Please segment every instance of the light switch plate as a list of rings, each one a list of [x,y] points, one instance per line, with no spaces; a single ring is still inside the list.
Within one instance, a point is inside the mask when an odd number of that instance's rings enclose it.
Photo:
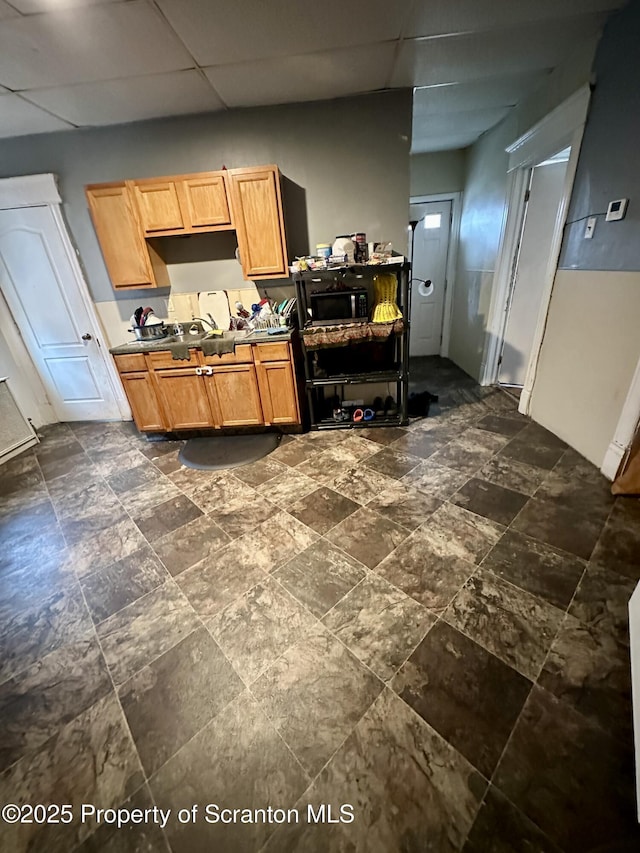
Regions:
[[[607,221],[615,221],[623,219],[626,213],[628,203],[628,199],[619,199],[610,202],[607,211],[605,219]]]
[[[584,239],[592,239],[595,230],[597,219],[596,217],[589,217],[586,223],[584,235]]]

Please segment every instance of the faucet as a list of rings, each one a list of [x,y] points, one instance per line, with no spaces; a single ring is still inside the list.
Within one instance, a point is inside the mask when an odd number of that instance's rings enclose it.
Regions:
[[[209,320],[199,317],[192,316],[192,321],[198,321],[209,326],[213,330],[217,329],[218,327],[213,318],[209,313]]]

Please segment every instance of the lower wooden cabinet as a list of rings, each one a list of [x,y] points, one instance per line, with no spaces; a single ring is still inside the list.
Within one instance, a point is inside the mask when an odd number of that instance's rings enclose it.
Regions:
[[[265,362],[257,365],[259,388],[263,411],[265,424],[294,424],[300,422],[294,376],[290,362]]]
[[[231,427],[260,425],[264,423],[255,367],[251,365],[217,366],[211,376],[203,377],[212,404],[218,415],[218,424],[223,427]]]
[[[124,389],[130,405],[135,423],[140,431],[159,432],[165,431],[168,427],[158,399],[154,382],[149,372],[133,372],[120,374]]]
[[[208,397],[203,386],[203,377],[195,373],[195,367],[187,368],[160,370],[154,371],[154,375],[170,430],[194,429],[207,428],[215,425],[213,414]]]

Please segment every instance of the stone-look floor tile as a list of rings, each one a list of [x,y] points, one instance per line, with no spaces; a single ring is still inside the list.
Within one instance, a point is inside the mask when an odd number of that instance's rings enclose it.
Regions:
[[[452,441],[430,458],[433,462],[471,475],[480,468],[505,445],[508,440],[507,437],[479,429],[469,428],[460,437]]]
[[[70,561],[67,549],[52,550],[38,549],[35,560],[17,568],[3,567],[0,573],[0,624],[4,624],[9,619],[24,610],[37,610],[50,596],[63,591],[76,584],[76,576]]]
[[[48,485],[41,478],[34,483],[30,485],[26,483],[7,481],[3,481],[0,487],[0,509],[3,514],[22,511],[27,509],[39,501],[46,501],[50,496],[48,489]],[[32,479],[30,475],[26,475],[28,479]]]
[[[354,804],[354,822],[335,827],[301,824],[278,828],[267,845],[267,853],[292,853],[302,851],[346,853],[357,850],[390,853],[429,851],[451,853],[460,850],[480,805],[487,783],[465,759],[389,690],[385,690],[360,721],[354,731],[299,802],[299,808],[304,812],[308,802],[317,808],[321,803],[331,804],[333,813],[338,815],[341,803]]]
[[[533,496],[550,472],[546,469],[515,460],[498,454],[488,461],[478,472],[478,476],[497,485],[528,495]]]
[[[42,484],[43,478],[35,451],[29,450],[3,463],[0,467],[0,495],[4,495],[16,488],[23,488],[27,489],[36,484]]]
[[[319,619],[329,610],[360,581],[364,578],[366,573],[362,565],[337,547],[323,539],[316,542],[273,573],[273,577],[277,580]]]
[[[611,483],[602,476],[595,466],[591,466],[592,474],[584,477],[572,469],[566,471],[558,467],[562,464],[562,458],[542,484],[537,492],[536,497],[553,502],[560,506],[570,509],[578,514],[605,522],[613,506],[615,500],[611,493]]]
[[[233,469],[234,476],[243,482],[251,486],[256,487],[287,471],[285,465],[276,461],[269,456],[244,466]]]
[[[59,492],[54,499],[56,512],[61,521],[80,521],[84,519],[89,520],[97,516],[105,516],[114,520],[114,515],[122,515],[122,508],[118,499],[115,494],[101,477],[100,480],[89,482],[81,488]]]
[[[197,489],[206,492],[207,488],[222,479],[227,479],[229,476],[229,472],[217,470],[205,470],[195,469],[181,465],[178,469],[168,473],[169,480],[185,493],[189,494]]]
[[[119,688],[119,697],[146,774],[150,777],[173,755],[245,688],[225,656],[205,629],[200,627],[141,670]]]
[[[180,495],[157,506],[147,509],[134,517],[135,523],[148,541],[153,542],[161,538],[166,534],[204,514],[201,509],[185,495]]]
[[[364,464],[368,467],[394,479],[399,479],[411,471],[422,463],[423,459],[417,456],[402,452],[391,447],[385,447],[385,448],[367,459]]]
[[[38,749],[63,726],[112,690],[111,682],[97,642],[92,634],[88,634],[51,652],[18,675],[0,685],[0,715],[3,731],[0,749],[0,773],[23,756]]]
[[[586,565],[581,559],[512,530],[507,531],[483,562],[483,569],[488,569],[500,577],[564,610],[570,603]]]
[[[251,531],[259,524],[272,516],[278,510],[275,506],[257,493],[255,489],[238,480],[228,472],[224,472],[217,479],[208,485],[200,486],[190,493],[192,500],[205,512],[233,539]]]
[[[444,622],[440,622],[433,627],[398,673],[391,686],[418,714],[471,762],[481,773],[490,778],[531,688],[531,682],[474,642]]]
[[[164,477],[150,484],[144,484],[136,488],[121,493],[119,497],[120,501],[130,515],[135,517],[181,495],[180,489],[167,478]]]
[[[73,472],[85,471],[93,467],[93,462],[78,442],[73,441],[57,447],[47,448],[38,452],[38,461],[44,478],[47,482]]]
[[[271,572],[311,545],[318,537],[317,533],[297,519],[285,512],[279,512],[252,530],[228,546],[235,562],[241,565],[253,565],[264,572]]]
[[[40,850],[50,853],[64,853],[74,848],[96,827],[93,822],[80,823],[78,816],[81,804],[88,803],[104,809],[116,807],[143,783],[143,778],[138,759],[121,710],[115,696],[110,695],[98,701],[52,736],[39,751],[26,756],[0,776],[0,799],[6,803],[67,803],[73,806],[75,818],[72,824],[52,823],[0,824],[0,848],[15,853]]]
[[[483,570],[479,571],[466,582],[445,613],[444,619],[531,680],[537,678],[549,649],[563,618],[563,612],[557,608]]]
[[[129,521],[129,517],[119,501],[116,509],[107,507],[103,509],[98,507],[94,507],[87,511],[87,516],[76,518],[62,519],[60,527],[68,546],[72,549],[95,541],[96,537],[119,524],[125,524]]]
[[[505,415],[493,414],[489,414],[479,420],[474,426],[478,429],[482,429],[502,435],[506,436],[513,437],[526,427],[528,422],[524,417],[510,417]]]
[[[407,531],[395,523],[365,507],[350,515],[327,534],[329,540],[340,547],[369,568],[373,568],[393,551],[407,536]]]
[[[206,621],[207,628],[245,682],[249,684],[256,680],[274,661],[316,624],[310,614],[276,582],[270,578],[266,578],[242,597],[229,605],[214,617]]]
[[[41,535],[58,530],[58,519],[51,500],[44,498],[40,501],[34,502],[29,506],[15,509],[10,511],[4,510],[0,518],[0,539],[4,542],[15,541],[27,537],[31,537],[35,534]]]
[[[116,684],[121,684],[143,667],[175,645],[200,624],[190,604],[173,581],[169,581],[108,618],[97,626],[98,636],[113,679]]]
[[[637,499],[618,497],[610,516],[603,530],[592,557],[593,562],[608,569],[613,570],[635,581],[640,580],[640,503]]]
[[[88,450],[88,454],[97,473],[102,477],[106,478],[119,471],[125,470],[143,465],[147,459],[133,446],[117,448],[110,447],[95,451]]]
[[[171,532],[154,542],[154,550],[169,572],[174,576],[203,560],[213,556],[232,539],[228,536],[210,516],[203,515]]]
[[[284,472],[257,487],[257,492],[269,501],[282,509],[288,510],[298,501],[318,488],[318,483],[314,480],[301,474],[295,469],[287,468]]]
[[[172,456],[180,451],[184,445],[184,441],[178,440],[165,439],[161,440],[148,440],[141,445],[138,449],[147,459],[151,461],[157,466],[158,461],[162,458]]]
[[[451,502],[472,512],[504,525],[509,525],[528,500],[528,496],[481,479],[472,478],[452,496]]]
[[[350,592],[324,617],[323,622],[351,651],[383,680],[391,678],[436,620],[435,615],[380,577],[370,574]]]
[[[146,546],[147,542],[137,526],[133,521],[127,518],[83,540],[70,549],[70,560],[79,578],[104,568]]]
[[[340,476],[347,470],[356,467],[369,456],[375,454],[375,445],[365,439],[360,439],[353,437],[344,440],[335,446],[313,455],[296,467],[299,473],[312,478],[323,485],[329,485],[335,478]]]
[[[471,562],[479,563],[499,540],[505,529],[502,525],[460,507],[450,504],[443,504],[428,519],[421,528],[425,535],[434,545],[438,552],[449,552]]]
[[[318,772],[350,733],[382,689],[383,683],[367,669],[331,634],[318,626],[286,651],[252,686],[252,693],[261,704],[267,715],[307,772],[312,776]]]
[[[401,482],[396,482],[376,497],[367,506],[374,511],[409,530],[413,530],[425,522],[442,504],[441,500],[418,490]]]
[[[324,486],[316,489],[311,493],[292,504],[289,509],[291,515],[321,535],[326,533],[359,508],[359,504],[339,493]]]
[[[441,499],[446,500],[452,496],[468,479],[467,474],[434,463],[430,461],[426,461],[403,477],[402,482]]]
[[[293,441],[286,444],[282,444],[269,455],[273,460],[292,468],[297,466],[304,462],[313,455],[319,452],[319,448],[315,447],[309,439],[309,434],[302,437],[296,437]]]
[[[170,452],[161,454],[156,454],[154,451],[154,455],[150,457],[150,460],[156,469],[164,475],[169,475],[180,470],[182,466],[179,457],[179,450],[175,450]]]
[[[379,428],[372,427],[368,428],[363,428],[358,431],[359,437],[369,440],[383,446],[391,444],[408,433],[407,429],[400,427],[391,427]]]
[[[490,786],[463,849],[463,853],[538,853],[563,853],[560,849],[531,821],[502,795],[494,786]]]
[[[455,548],[447,542],[435,540],[427,535],[421,527],[413,533],[389,556],[376,567],[375,572],[436,613],[442,612],[475,569],[474,564],[459,556]]]
[[[332,481],[331,486],[332,490],[337,491],[351,500],[361,505],[365,505],[373,498],[394,484],[394,479],[368,467],[362,465],[345,471]]]
[[[597,630],[611,637],[623,645],[629,646],[629,624],[628,603],[637,583],[618,573],[590,563],[579,584],[569,610],[571,614],[589,627]]]
[[[596,723],[611,735],[627,743],[633,740],[629,650],[609,635],[585,625],[573,616],[567,615],[549,652],[538,682],[543,687]]]
[[[93,619],[96,624],[102,621],[167,581],[167,573],[148,545],[106,568],[81,578],[81,584],[86,601]]]
[[[503,448],[501,454],[511,459],[544,469],[551,470],[560,459],[567,447],[560,439],[536,424],[530,423]]]
[[[526,505],[512,524],[513,529],[586,560],[590,557],[602,529],[603,522],[593,520],[553,502],[533,497]]]
[[[202,617],[213,616],[228,604],[238,598],[265,578],[265,572],[257,566],[253,555],[249,549],[239,552],[234,542],[204,560],[176,576],[177,582],[195,610]]]
[[[175,815],[180,808],[190,808],[196,804],[202,816],[208,803],[216,803],[225,808],[287,808],[292,806],[308,784],[307,777],[254,699],[247,693],[241,693],[164,765],[149,782],[156,804],[163,809],[170,808]],[[174,820],[168,824],[166,831],[173,851],[232,851],[236,853],[251,853],[260,849],[274,827],[267,823],[241,824],[207,823],[203,820],[184,824]]]
[[[70,425],[74,437],[90,452],[97,452],[103,450],[117,450],[129,446],[133,437],[132,432],[124,428],[124,423],[110,423],[82,422]]]
[[[459,431],[454,428],[433,428],[429,430],[425,429],[413,430],[393,443],[390,447],[395,451],[425,460],[432,457],[434,453],[442,449],[451,441],[459,436]]]
[[[38,607],[23,611],[10,617],[0,628],[0,683],[36,662],[39,658],[84,635],[91,631],[91,621],[79,587],[75,586],[55,593]]]
[[[149,486],[164,479],[163,475],[159,472],[155,466],[151,464],[145,459],[143,464],[136,467],[116,472],[108,477],[106,482],[115,494],[119,495],[128,491],[144,486]]]
[[[619,745],[598,727],[543,689],[534,687],[519,719],[492,781],[505,796],[564,850],[593,850],[626,840],[619,849],[634,849],[640,842],[635,809],[632,759],[628,747]]]
[[[17,571],[41,563],[60,558],[66,550],[66,543],[59,527],[46,530],[42,533],[35,532],[30,534],[26,534],[11,542],[11,547],[5,547],[0,550],[0,570],[2,574]]]
[[[150,820],[140,823],[132,823],[119,827],[115,824],[101,823],[99,827],[76,849],[76,853],[171,853],[160,825]],[[154,803],[146,783],[128,799],[119,806],[130,811],[135,809],[146,810],[154,808]]]

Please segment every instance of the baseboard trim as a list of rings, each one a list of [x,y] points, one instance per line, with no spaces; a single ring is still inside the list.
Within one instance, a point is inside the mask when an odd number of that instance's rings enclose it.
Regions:
[[[610,443],[606,453],[600,470],[605,477],[611,481],[615,479],[616,475],[626,452],[626,449],[615,442]]]

